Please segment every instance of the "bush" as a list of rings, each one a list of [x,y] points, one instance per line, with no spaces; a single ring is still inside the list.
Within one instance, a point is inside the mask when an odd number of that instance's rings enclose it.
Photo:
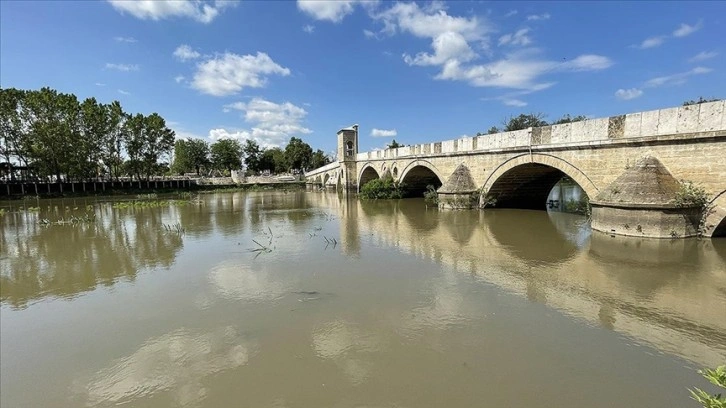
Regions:
[[[427,185],[427,189],[425,193],[424,194],[424,200],[427,205],[436,206],[438,206],[439,201],[438,196],[436,189],[433,185]]]
[[[703,187],[698,186],[690,181],[681,181],[679,191],[677,191],[674,200],[675,204],[679,207],[696,207],[702,209],[706,207],[709,201],[708,195]]]
[[[689,390],[691,394],[691,398],[702,404],[704,408],[726,408],[726,398],[721,395],[720,393],[712,396],[698,388],[691,390]],[[705,378],[715,385],[722,388],[726,388],[726,365],[718,367],[714,370],[699,371]]]
[[[403,187],[402,183],[395,182],[392,177],[385,177],[382,179],[375,179],[363,185],[358,196],[365,199],[399,199],[403,197]]]

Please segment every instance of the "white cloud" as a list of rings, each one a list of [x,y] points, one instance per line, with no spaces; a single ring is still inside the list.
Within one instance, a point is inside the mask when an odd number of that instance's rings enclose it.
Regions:
[[[666,86],[672,86],[681,85],[687,82],[688,78],[695,75],[700,75],[709,73],[713,71],[711,68],[701,67],[696,67],[688,71],[664,76],[656,77],[646,81],[641,88],[656,88]],[[636,98],[640,96],[644,93],[642,89],[636,88],[632,88],[630,89],[618,89],[615,94],[616,97],[623,100],[628,100]]]
[[[518,107],[522,107],[527,106],[527,102],[517,99],[505,99],[502,101],[505,105],[509,106]]]
[[[537,21],[546,20],[550,19],[551,15],[548,13],[542,13],[544,14],[536,15],[528,15],[526,19],[528,20],[526,21]]]
[[[259,52],[255,55],[246,55],[242,56],[231,53],[225,53],[199,63],[192,82],[192,87],[204,93],[216,96],[223,96],[236,94],[246,87],[257,88],[265,86],[268,75],[275,74],[285,76],[290,75],[290,70],[275,63],[266,53]]]
[[[394,129],[388,130],[373,128],[370,134],[370,136],[375,137],[393,137],[397,135],[397,131]]]
[[[114,37],[115,42],[130,43],[135,43],[138,41],[134,38],[132,37],[128,37],[116,36],[118,37]]]
[[[130,95],[130,92],[120,89],[118,89],[117,92],[123,95]]]
[[[305,109],[288,102],[279,104],[259,98],[254,98],[249,103],[239,102],[223,106],[226,113],[235,110],[243,112],[243,117],[246,122],[252,125],[251,129],[239,129],[235,130],[215,129],[210,130],[209,137],[215,140],[221,138],[232,138],[242,141],[250,139],[257,141],[262,147],[272,147],[284,145],[293,136],[297,134],[310,134],[311,130],[301,124],[307,115]]]
[[[665,42],[666,37],[664,36],[656,36],[645,39],[640,45],[636,46],[637,48],[644,49],[651,48],[659,46]]]
[[[104,83],[96,82],[95,85],[100,87],[104,87],[107,85]]]
[[[512,10],[511,10],[504,15],[505,19],[507,17],[515,16],[514,15],[518,14],[518,10],[514,9]]]
[[[688,62],[692,63],[707,60],[715,57],[720,53],[713,51],[703,51],[689,59]]]
[[[194,50],[188,45],[184,44],[178,46],[173,53],[173,56],[182,61],[185,61],[199,58],[201,55],[200,53]]]
[[[535,58],[531,49],[527,51],[509,54],[503,59],[486,64],[467,66],[463,66],[454,61],[447,62],[443,67],[441,73],[434,78],[442,80],[455,80],[464,81],[478,87],[495,87],[510,88],[534,91],[545,89],[551,86],[553,82],[540,82],[539,77],[549,73],[560,72],[595,71],[606,69],[612,65],[612,61],[607,57],[596,55],[582,55],[570,61],[564,63]]]
[[[303,27],[303,31],[307,33],[311,34],[314,32],[315,28],[315,26],[309,24],[304,26]]]
[[[685,37],[697,31],[702,28],[702,21],[698,21],[695,25],[690,25],[683,23],[676,29],[672,33],[672,37],[676,38],[680,38]],[[670,37],[667,35],[660,35],[654,36],[648,38],[641,43],[637,45],[631,46],[636,48],[645,49],[656,47],[661,45]]]
[[[515,45],[526,46],[532,42],[531,38],[527,35],[531,29],[527,28],[523,28],[511,34],[506,34],[500,37],[498,42],[499,46],[506,45]]]
[[[215,19],[224,9],[236,6],[238,1],[233,1],[217,0],[213,1],[195,0],[140,0],[136,1],[122,0],[107,0],[116,10],[122,13],[128,13],[137,18],[142,19],[158,20],[176,17],[187,17],[202,23],[209,23]]]
[[[475,16],[470,18],[450,16],[441,3],[435,2],[425,9],[421,9],[416,3],[397,3],[387,10],[373,16],[374,19],[381,21],[384,25],[383,31],[388,34],[394,34],[398,31],[407,32],[419,38],[435,38],[445,33],[451,32],[459,34],[468,41],[481,41],[486,40],[485,33],[494,31]]]
[[[673,31],[672,35],[679,38],[687,36],[702,28],[702,20],[693,25],[693,26],[683,23],[677,29]]]
[[[139,70],[139,65],[137,64],[122,64],[110,63],[106,63],[105,68],[108,69],[116,70],[124,72],[137,71]]]
[[[179,75],[174,78],[174,79],[176,83],[180,83],[184,81],[185,80],[185,76],[181,75]]]
[[[406,54],[403,55],[404,61],[410,65],[418,65],[422,66],[429,65],[441,65],[449,61],[465,62],[471,60],[477,56],[472,50],[463,36],[454,32],[445,32],[435,37],[432,42],[432,48],[435,50],[433,55],[428,53],[422,52],[413,57]]]
[[[712,69],[703,67],[697,67],[685,72],[664,76],[654,78],[647,81],[644,86],[647,87],[656,87],[676,85],[680,85],[686,82],[688,77],[695,75],[699,75],[708,73],[712,71]]]
[[[640,97],[643,93],[644,92],[640,89],[636,88],[633,88],[629,89],[619,89],[615,92],[615,96],[619,99],[624,100],[629,100],[634,99]]]
[[[355,0],[297,0],[297,6],[299,10],[307,14],[317,20],[325,20],[337,23],[341,22],[346,16],[352,14],[356,3],[364,3],[363,1]]]

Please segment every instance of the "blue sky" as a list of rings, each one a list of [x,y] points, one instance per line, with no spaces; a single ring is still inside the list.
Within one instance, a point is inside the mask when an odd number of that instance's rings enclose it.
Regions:
[[[263,146],[284,145],[291,136],[301,137],[315,149],[335,151],[335,131],[355,123],[360,124],[360,151],[382,147],[393,138],[406,145],[450,139],[499,126],[507,116],[540,111],[551,121],[565,114],[599,117],[680,105],[685,100],[706,97],[726,97],[726,2],[504,2],[466,1],[444,2],[275,1],[110,1],[93,2],[53,1],[0,1],[0,86],[33,89],[47,86],[85,98],[93,96],[104,102],[119,100],[127,112],[160,113],[180,137],[257,139]]]

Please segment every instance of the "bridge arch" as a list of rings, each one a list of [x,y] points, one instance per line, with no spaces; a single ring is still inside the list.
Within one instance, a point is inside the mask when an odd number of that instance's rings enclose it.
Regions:
[[[380,174],[375,168],[372,163],[368,162],[364,165],[363,165],[358,175],[358,188],[360,189],[362,186],[370,181],[380,178]]]
[[[726,237],[726,189],[717,194],[709,204],[710,209],[706,216],[704,223],[705,227],[704,235],[711,237]]]
[[[409,194],[413,196],[422,196],[428,185],[433,185],[437,190],[442,184],[445,179],[439,169],[427,160],[415,160],[404,167],[400,172],[400,176],[398,180],[406,185],[406,189]]]
[[[599,190],[588,176],[574,165],[556,156],[547,154],[533,154],[525,153],[511,158],[500,165],[492,171],[483,185],[481,199],[482,206],[486,206],[490,198],[497,199],[497,206],[520,208],[540,209],[545,207],[547,198],[551,189],[565,175],[578,184],[589,198],[595,197]]]

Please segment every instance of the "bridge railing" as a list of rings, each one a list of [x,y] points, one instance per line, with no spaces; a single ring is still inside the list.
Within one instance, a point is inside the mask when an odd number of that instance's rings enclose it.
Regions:
[[[308,177],[313,176],[324,173],[331,170],[337,169],[339,166],[339,162],[335,161],[333,162],[328,164],[322,167],[312,170],[308,172],[304,173],[304,177]]]
[[[568,123],[479,136],[466,137],[438,142],[418,144],[393,149],[377,150],[357,154],[357,161],[388,159],[394,159],[399,157],[422,156],[470,152],[534,146],[592,142],[666,135],[720,131],[726,130],[726,100],[713,102],[600,118]]]

